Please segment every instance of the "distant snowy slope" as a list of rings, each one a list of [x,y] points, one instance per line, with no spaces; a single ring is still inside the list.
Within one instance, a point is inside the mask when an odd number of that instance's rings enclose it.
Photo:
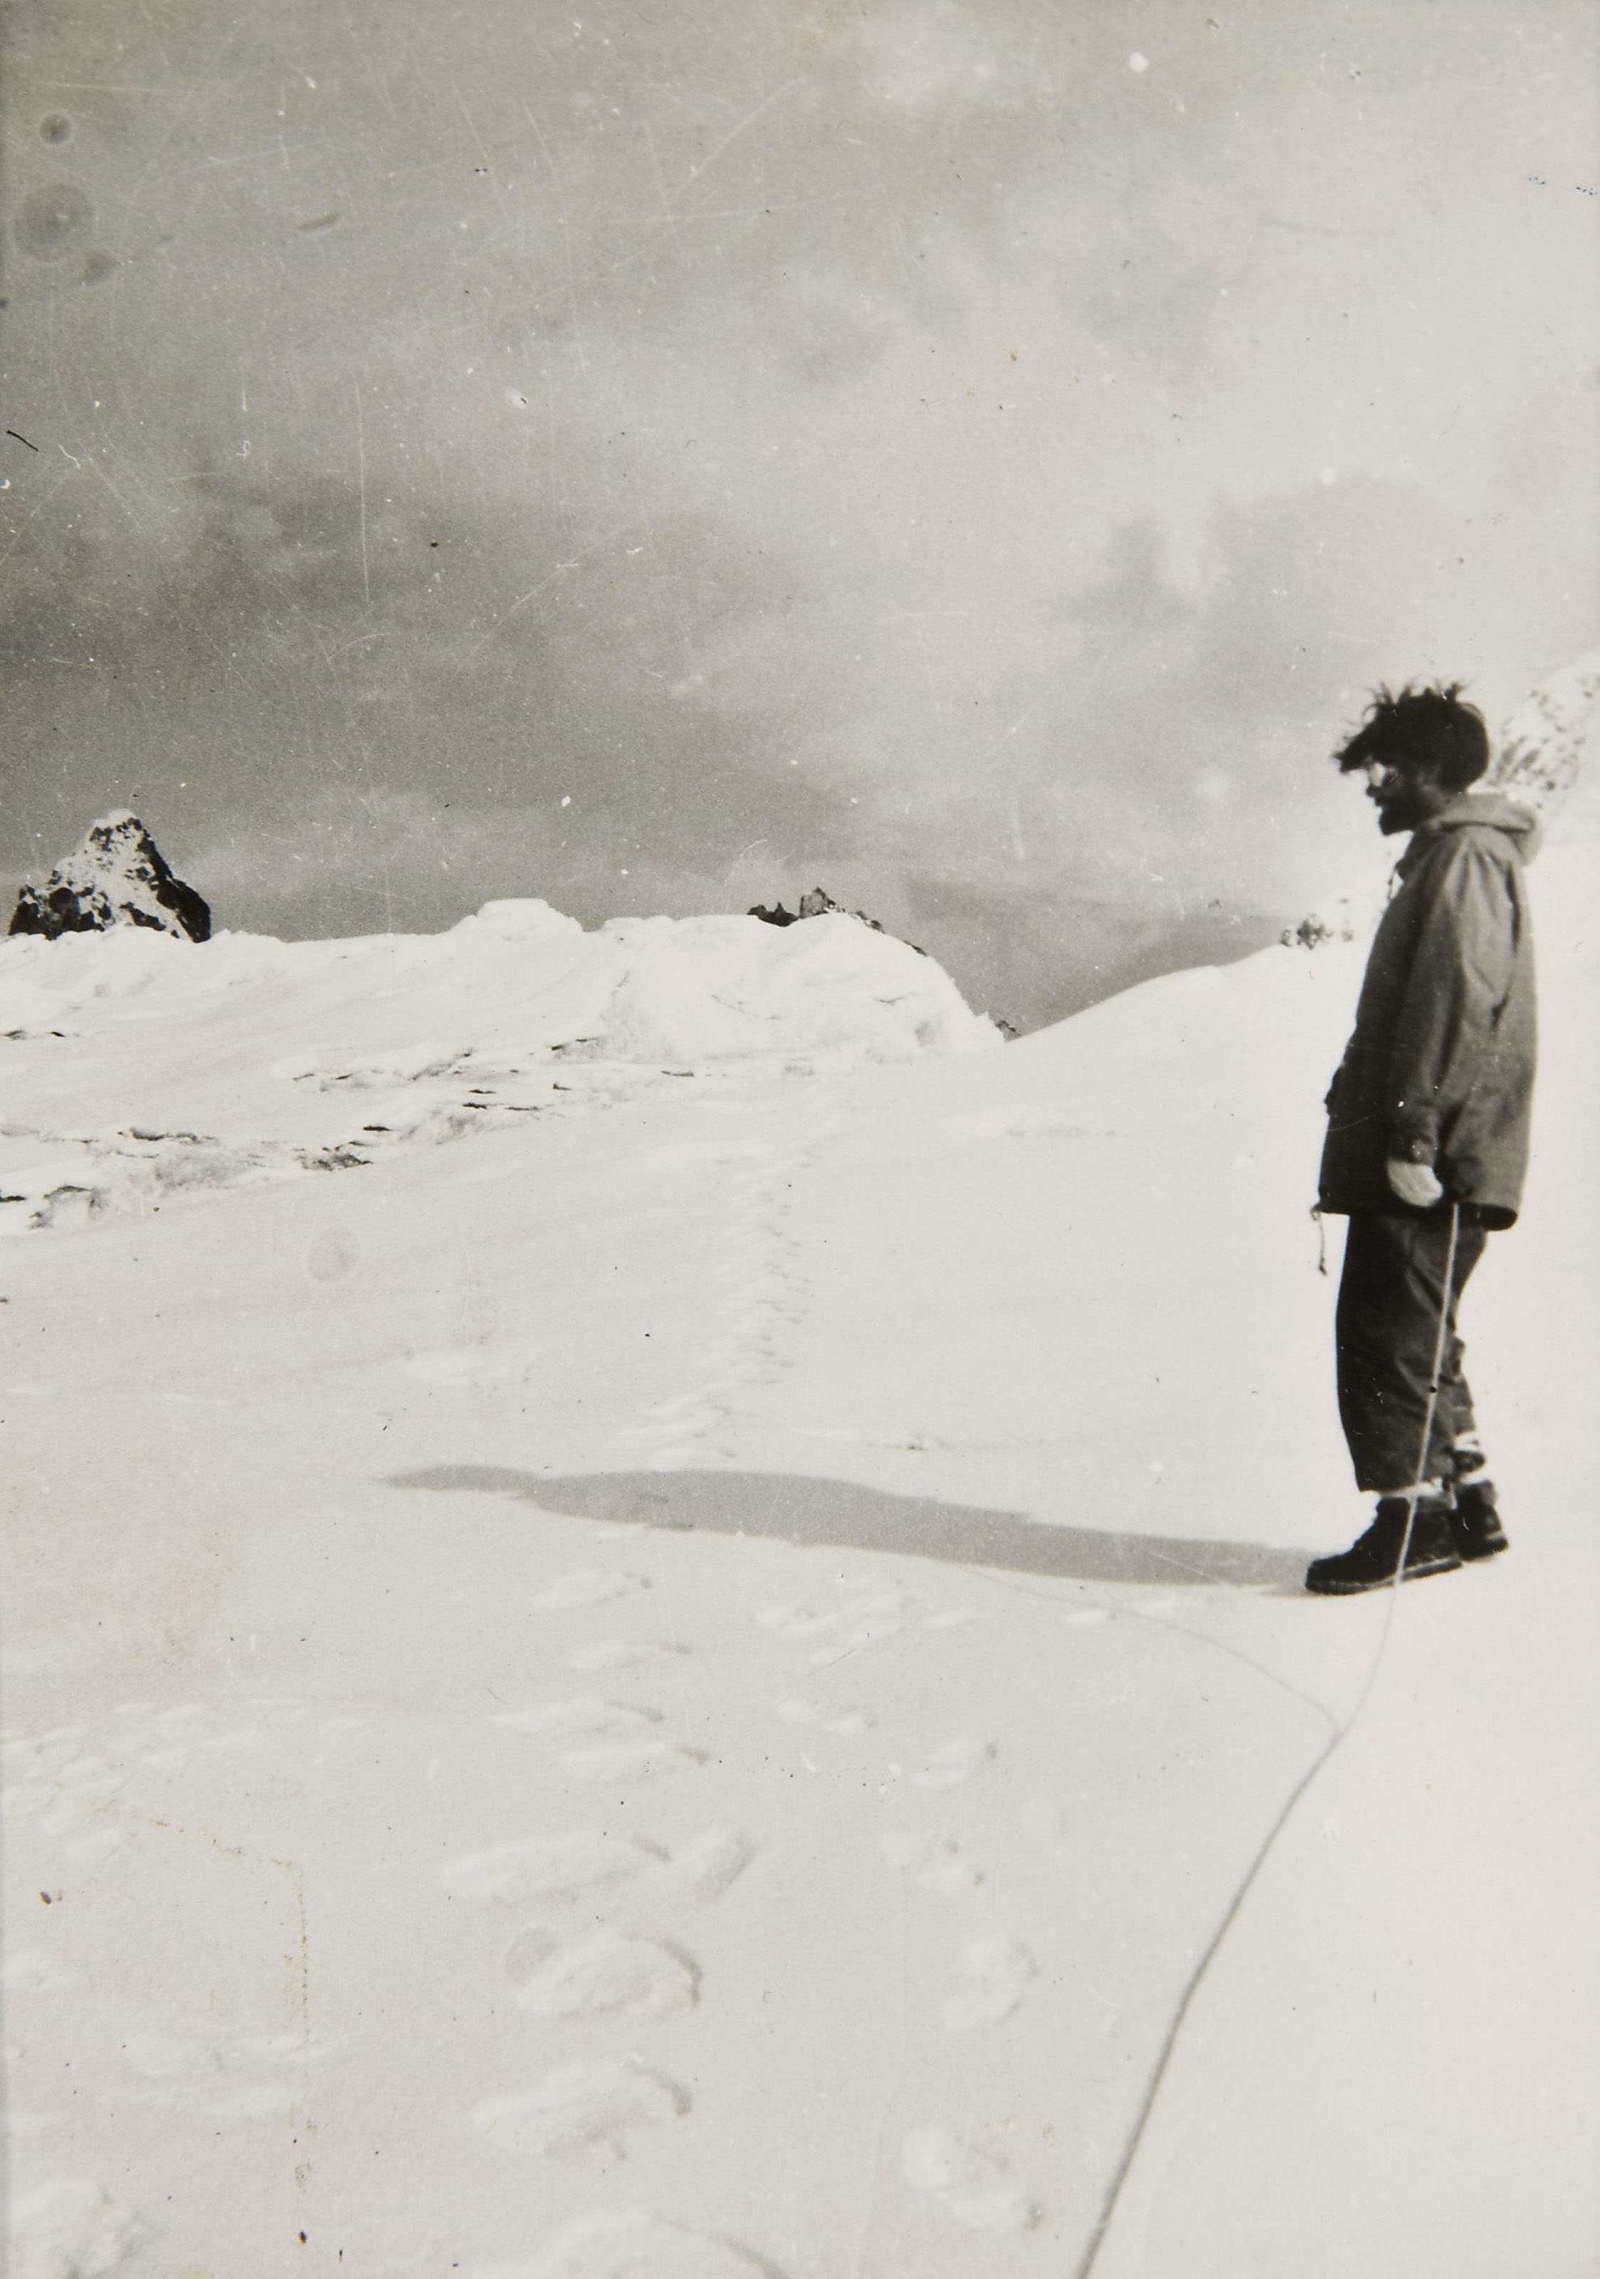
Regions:
[[[530,1115],[599,1104],[693,1081],[725,1088],[999,1045],[999,1030],[969,1009],[937,963],[841,914],[778,930],[747,917],[621,918],[590,934],[540,901],[494,902],[441,936],[387,936],[300,943],[223,932],[203,947],[138,930],[46,940],[19,937],[0,946],[0,1054],[4,1054],[4,1124],[0,1126],[0,1226],[63,1224],[175,1192],[356,1165],[404,1141],[434,1142]]]

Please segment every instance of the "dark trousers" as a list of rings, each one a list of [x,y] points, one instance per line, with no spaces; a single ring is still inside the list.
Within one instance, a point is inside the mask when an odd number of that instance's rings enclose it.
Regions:
[[[1484,1227],[1461,1216],[1451,1279],[1438,1396],[1427,1449],[1421,1446],[1442,1303],[1451,1224],[1448,1212],[1351,1214],[1336,1316],[1338,1406],[1359,1489],[1371,1492],[1405,1487],[1420,1479],[1450,1479],[1452,1442],[1475,1426],[1470,1392],[1462,1371],[1464,1348],[1455,1330],[1459,1295],[1482,1254],[1487,1239]]]

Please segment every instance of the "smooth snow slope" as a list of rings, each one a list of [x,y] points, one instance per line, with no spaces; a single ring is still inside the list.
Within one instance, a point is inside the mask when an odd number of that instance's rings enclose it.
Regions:
[[[1013,1047],[734,1087],[672,1079],[604,1114],[524,1117],[464,1148],[395,1148],[362,1171],[186,1197],[7,1248],[7,1950],[15,2271],[30,2275],[468,2274],[468,2279],[974,2279],[1076,2272],[1175,2002],[1279,1804],[1358,1695],[1387,1610],[1306,1599],[1300,1569],[1360,1524],[1331,1410],[1330,1299],[1309,1217],[1323,1093],[1362,956],[1353,946],[1164,978]],[[1525,1223],[1492,1246],[1466,1318],[1515,1545],[1505,1561],[1405,1592],[1373,1699],[1264,1873],[1197,2001],[1095,2279],[1572,2279],[1593,2268],[1595,1565],[1587,1459],[1594,1355],[1594,848],[1555,846],[1533,874],[1546,996],[1538,1149]],[[218,1130],[253,1058],[291,1063],[246,993],[235,1032],[218,1011],[184,1079],[197,1129]],[[126,1124],[131,1026],[80,1097],[86,1130]],[[317,1035],[334,1071],[380,1065],[407,1033]]]

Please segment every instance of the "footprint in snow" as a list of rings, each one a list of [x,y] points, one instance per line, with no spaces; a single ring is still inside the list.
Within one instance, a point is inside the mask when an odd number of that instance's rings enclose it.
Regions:
[[[10,1826],[31,1819],[38,1836],[44,1839],[78,1870],[91,1870],[129,1842],[133,1828],[119,1813],[119,1793],[130,1779],[128,1768],[116,1769],[101,1758],[78,1757],[54,1772],[38,1767],[42,1777],[9,1783],[0,1794],[0,1805]]]
[[[1071,1820],[1063,1807],[1047,1796],[1036,1795],[1024,1806],[1021,1816],[1023,1829],[1032,1841],[1061,1865],[1073,1865],[1079,1856]]]
[[[835,1640],[813,1652],[807,1659],[807,1667],[823,1668],[897,1636],[904,1626],[904,1612],[907,1602],[901,1593],[871,1595],[841,1610],[838,1619],[840,1627]]]
[[[440,1874],[452,1896],[507,1904],[561,1906],[595,1891],[643,1880],[648,1889],[704,1902],[720,1897],[756,1857],[756,1847],[742,1831],[711,1826],[674,1852],[640,1837],[618,1837],[596,1830],[510,1842],[450,1861]]]
[[[667,1861],[665,1849],[638,1838],[610,1836],[599,1832],[578,1832],[567,1835],[505,1843],[452,1861],[442,1870],[442,1880],[454,1896],[522,1904],[543,1901],[559,1905],[594,1890],[621,1883]]]
[[[110,2274],[128,2267],[157,2233],[140,2211],[121,2207],[94,2179],[57,2177],[12,2197],[9,2212],[9,2235],[14,2252],[16,2279],[57,2279],[57,2274]]]
[[[904,1593],[892,1592],[865,1595],[842,1607],[821,1612],[807,1605],[778,1604],[758,1610],[753,1619],[759,1627],[775,1630],[784,1636],[802,1637],[848,1626],[871,1635],[887,1634],[897,1627],[908,1602]]]
[[[301,2065],[314,2065],[343,2047],[347,2037],[341,2034],[330,2035],[318,2040],[308,2040],[293,2032],[243,2037],[234,2046],[235,2062],[242,2058],[255,2062]]]
[[[29,1994],[39,1995],[63,1990],[77,1984],[80,1974],[74,1969],[65,1967],[43,1946],[14,1949],[0,1968],[0,1986],[13,1999]]]
[[[224,2046],[160,2032],[135,2033],[123,2040],[120,2053],[125,2066],[145,2087],[123,2093],[139,2104],[163,2106],[184,2098],[199,2097],[201,2110],[222,2123],[286,2115],[302,2102],[305,2087],[283,2077],[282,2068],[311,2068],[342,2045],[340,2036],[314,2042],[293,2034],[246,2036]]]
[[[954,1739],[929,1755],[920,1769],[911,1776],[912,1786],[923,1789],[940,1789],[964,1783],[983,1764],[995,1758],[998,1752],[995,1743],[970,1737]]]
[[[572,1945],[556,1946],[548,1933],[534,1929],[515,1941],[506,1958],[506,1972],[519,1988],[518,2004],[536,2015],[555,2018],[613,2015],[672,2017],[686,2015],[698,2003],[699,1968],[690,1957],[665,1943],[629,1937],[607,1930]]]
[[[958,1967],[964,1983],[947,1999],[943,2011],[944,2024],[956,2031],[969,2031],[994,2026],[1010,2016],[1021,2004],[1028,1984],[1038,1973],[1037,1961],[1024,1943],[1004,1936],[988,1936],[974,1941],[965,1949]]]
[[[286,2115],[294,2110],[299,2102],[299,2093],[287,2083],[256,2082],[244,2084],[205,2104],[203,2110],[212,2118],[222,2122],[254,2120]]]
[[[632,1667],[666,1655],[683,1654],[687,1649],[671,1642],[644,1640],[637,1641],[607,1637],[566,1656],[565,1667],[584,1674],[597,1674],[604,1671]]]
[[[1110,1609],[1106,1606],[1089,1603],[1058,1602],[1054,1619],[1063,1626],[1084,1627],[1097,1625],[1109,1619]]]
[[[662,1739],[615,1740],[563,1751],[558,1760],[563,1769],[581,1779],[598,1783],[636,1782],[706,1762],[706,1751]]]
[[[912,2133],[902,2148],[901,2175],[910,2188],[932,2199],[950,2217],[965,2228],[992,2233],[1013,2233],[1028,2230],[1038,2222],[1040,2213],[1002,2155],[935,2125]]]
[[[135,2034],[123,2040],[121,2051],[124,2062],[143,2081],[162,2082],[200,2074],[221,2074],[222,2059],[219,2051],[196,2042],[159,2033]]]
[[[894,1864],[910,1871],[913,1880],[919,1887],[948,1895],[977,1887],[984,1882],[984,1871],[973,1866],[963,1853],[959,1840],[951,1834],[921,1839],[891,1831],[880,1838],[880,1849]]]
[[[774,1714],[783,1723],[837,1736],[853,1735],[869,1729],[875,1722],[870,1714],[862,1710],[824,1707],[800,1697],[790,1697],[774,1704]]]
[[[562,2229],[534,2258],[477,2267],[467,2279],[783,2279],[775,2267],[728,2240],[693,2231],[640,2211],[616,2211],[581,2220]]]
[[[720,1897],[753,1861],[757,1848],[742,1831],[711,1827],[673,1854],[660,1872],[660,1880],[672,1891],[681,1892],[703,1902]]]
[[[538,1707],[492,1715],[488,1722],[533,1733],[612,1738],[641,1734],[661,1721],[662,1713],[654,1708],[621,1704],[595,1696],[583,1696]]]
[[[60,1848],[65,1858],[79,1871],[89,1871],[99,1866],[129,1842],[132,1832],[128,1825],[108,1818],[101,1818],[93,1825],[63,1839]]]
[[[639,1574],[609,1570],[579,1570],[559,1578],[529,1604],[536,1611],[556,1611],[597,1605],[650,1587],[649,1578]]]
[[[630,2132],[685,2115],[690,2109],[690,2095],[675,2081],[628,2058],[617,2062],[573,2065],[551,2073],[534,2091],[494,2096],[475,2105],[468,2117],[471,2125],[503,2151],[550,2154],[606,2149],[619,2159],[625,2157]]]
[[[784,1604],[759,1609],[752,1618],[759,1627],[775,1630],[786,1636],[802,1636],[835,1627],[840,1619],[836,1612],[818,1613],[809,1607]]]

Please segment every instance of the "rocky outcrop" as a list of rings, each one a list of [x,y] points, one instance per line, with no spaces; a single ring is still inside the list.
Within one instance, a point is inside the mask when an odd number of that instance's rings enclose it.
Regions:
[[[210,907],[195,890],[176,878],[137,816],[120,810],[93,823],[76,849],[52,869],[41,887],[23,886],[8,929],[11,936],[34,934],[53,939],[67,933],[109,930],[130,924],[203,943],[212,931]]]
[[[1502,728],[1498,752],[1484,783],[1549,816],[1569,801],[1586,773],[1593,774],[1591,751],[1600,704],[1600,650],[1591,651],[1552,677],[1525,699]]]
[[[793,925],[801,920],[829,914],[848,915],[876,932],[887,932],[881,923],[860,910],[850,911],[833,900],[822,887],[818,886],[801,895],[798,911],[789,911],[781,902],[771,907],[752,906],[746,914],[769,924],[781,927]],[[909,944],[920,955],[926,955],[915,944]]]
[[[1283,929],[1279,937],[1281,946],[1314,949],[1330,943],[1349,943],[1356,937],[1347,899],[1337,918],[1331,921],[1316,913],[1308,914],[1296,926]]]

